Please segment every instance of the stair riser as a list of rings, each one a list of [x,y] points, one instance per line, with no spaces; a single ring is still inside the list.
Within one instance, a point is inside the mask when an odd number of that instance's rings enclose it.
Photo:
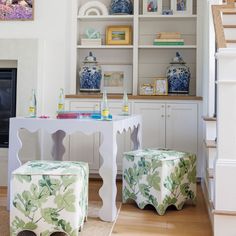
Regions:
[[[236,15],[226,15],[224,14],[222,19],[223,25],[235,25],[236,24],[236,20],[234,19],[236,19]]]
[[[236,28],[234,29],[230,28],[226,28],[224,29],[225,35],[225,39],[228,40],[235,40],[236,38]]]
[[[216,121],[207,121],[205,122],[206,128],[206,135],[205,139],[208,140],[215,140],[216,138]]]
[[[209,178],[207,174],[206,175],[204,178],[205,183],[207,192],[208,194],[208,200],[212,202],[214,202],[214,179]],[[207,168],[206,171],[207,173]]]
[[[217,150],[216,148],[208,148],[208,153],[207,151],[208,155],[208,166],[207,164],[208,168],[214,168],[215,160],[216,160]]]

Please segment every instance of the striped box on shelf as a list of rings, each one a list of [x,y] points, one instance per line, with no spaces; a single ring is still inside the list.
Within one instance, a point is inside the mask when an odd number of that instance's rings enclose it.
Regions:
[[[82,38],[81,41],[81,45],[86,46],[98,46],[102,45],[102,39],[94,39]]]

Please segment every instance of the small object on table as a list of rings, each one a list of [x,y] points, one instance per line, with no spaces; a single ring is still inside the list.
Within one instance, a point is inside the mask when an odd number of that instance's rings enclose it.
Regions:
[[[46,115],[42,115],[38,117],[42,119],[46,119],[50,118],[50,117]]]
[[[29,117],[34,118],[36,117],[37,113],[37,105],[36,94],[35,89],[32,89],[30,100],[28,111],[29,115]]]
[[[66,111],[62,112],[58,112],[57,117],[57,119],[94,119],[101,120],[102,118],[102,116],[100,112],[86,111]],[[110,120],[112,120],[112,116],[110,113],[108,116],[109,121]]]
[[[122,114],[123,115],[129,115],[129,109],[128,96],[126,92],[127,91],[124,91],[123,98]]]
[[[103,120],[107,120],[109,117],[109,108],[108,106],[107,93],[105,89],[103,92],[103,97],[101,103],[101,119]]]

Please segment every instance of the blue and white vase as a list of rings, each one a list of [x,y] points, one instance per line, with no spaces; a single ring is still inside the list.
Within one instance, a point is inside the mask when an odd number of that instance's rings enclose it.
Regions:
[[[184,61],[179,53],[178,51],[173,59],[170,66],[167,69],[166,76],[168,80],[168,93],[173,94],[189,94],[189,87],[191,75],[190,69],[189,68]]]
[[[91,53],[90,51],[89,56],[85,57],[84,63],[79,73],[80,81],[80,91],[91,92],[100,92],[102,75],[102,70],[97,61],[96,62],[96,57],[93,56],[92,51]]]
[[[131,14],[129,15],[133,14],[133,4],[131,0],[113,0],[111,1],[110,12],[112,15],[117,14]]]

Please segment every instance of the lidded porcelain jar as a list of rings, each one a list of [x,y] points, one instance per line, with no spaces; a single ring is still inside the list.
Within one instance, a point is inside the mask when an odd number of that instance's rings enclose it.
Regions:
[[[191,75],[191,73],[189,68],[184,61],[181,56],[179,52],[176,52],[176,57],[173,58],[172,61],[167,69],[166,76],[168,80],[168,93],[181,94],[188,94],[189,92],[189,86]]]
[[[90,51],[89,56],[85,57],[85,59],[83,63],[83,65],[79,73],[80,81],[80,91],[93,92],[100,92],[101,82],[102,76],[102,72],[101,68],[98,64],[96,57],[93,56],[92,51],[91,53]]]
[[[133,14],[133,4],[131,0],[112,0],[111,2],[110,13],[113,14],[131,14],[129,15]]]

